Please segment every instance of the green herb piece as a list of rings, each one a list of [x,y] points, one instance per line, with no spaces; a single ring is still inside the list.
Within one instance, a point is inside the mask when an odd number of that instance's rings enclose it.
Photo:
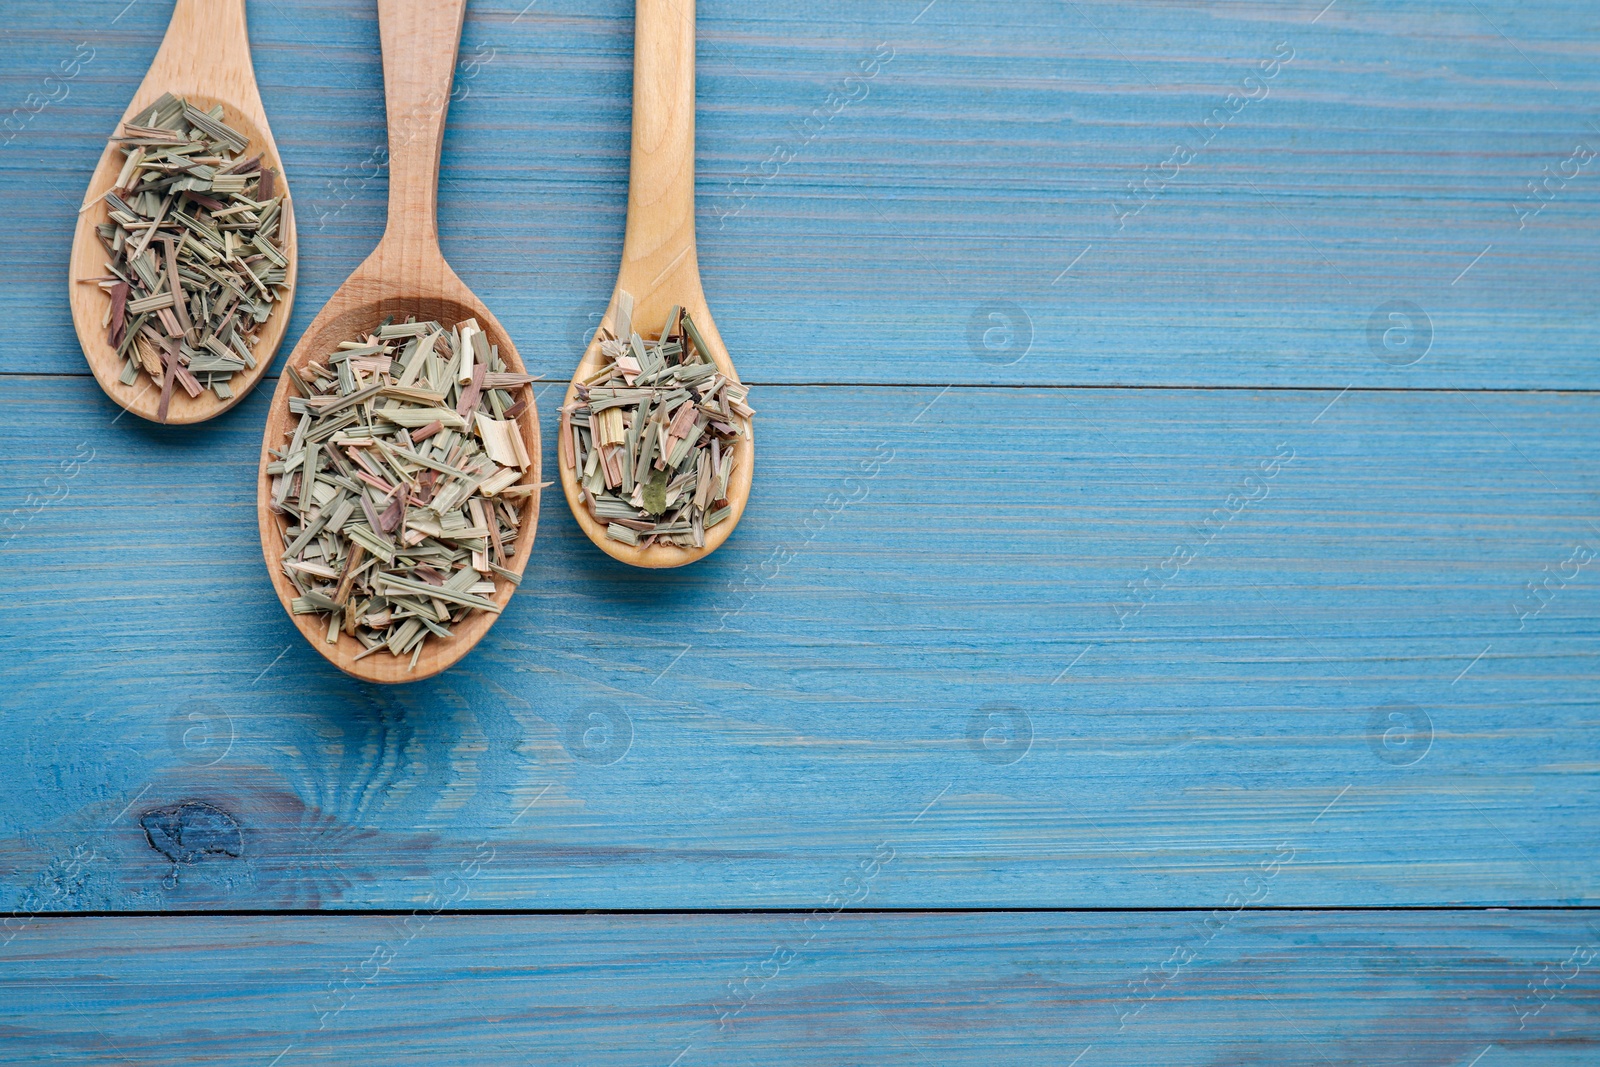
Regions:
[[[263,324],[288,293],[288,264],[281,224],[282,197],[275,194],[275,172],[249,153],[249,139],[223,122],[220,105],[206,112],[169,93],[123,126],[114,140],[126,154],[114,188],[105,194],[109,220],[96,228],[109,257],[106,276],[87,280],[107,292],[110,302],[105,319],[108,341],[125,361],[119,381],[131,387],[142,372],[162,391],[157,416],[164,422],[175,385],[195,396],[208,387],[223,401],[235,395],[228,383],[234,374],[258,364],[253,352]]]
[[[737,439],[747,435],[754,411],[745,403],[749,390],[721,372],[707,351],[699,330],[686,310],[674,306],[654,337],[642,336],[639,323],[631,294],[619,291],[611,330],[598,334],[601,369],[577,385],[575,399],[562,409],[558,444],[559,462],[577,478],[582,502],[611,539],[648,548],[657,543],[703,548],[705,530],[725,520],[732,510],[726,499]]]
[[[666,509],[667,471],[651,467],[641,493],[643,508],[653,516],[660,516]]]
[[[521,578],[510,566],[519,531],[538,486],[521,481],[532,464],[515,419],[493,419],[473,410],[488,383],[520,411],[527,407],[530,376],[507,373],[474,319],[447,331],[436,322],[385,323],[337,348],[325,361],[288,370],[296,391],[288,406],[299,417],[267,471],[273,480],[270,497],[285,547],[281,569],[298,593],[290,606],[293,613],[326,615],[328,640],[347,634],[364,646],[360,658],[383,650],[414,665],[428,639],[451,637],[450,626],[478,612],[499,613],[504,592]],[[470,351],[474,370],[466,384],[443,370],[464,365]],[[450,348],[446,359],[435,359],[434,343]]]

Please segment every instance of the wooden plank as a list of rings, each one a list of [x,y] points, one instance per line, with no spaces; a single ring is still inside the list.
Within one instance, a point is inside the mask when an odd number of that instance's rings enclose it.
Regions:
[[[1164,906],[1220,904],[1266,856],[1294,853],[1266,900],[1273,905],[1582,903],[1596,896],[1596,570],[1573,546],[1597,547],[1595,446],[1600,398],[1590,394],[772,387],[756,394],[763,443],[754,501],[737,537],[707,561],[682,571],[641,575],[595,553],[551,495],[525,585],[478,652],[434,682],[377,690],[339,677],[293,632],[259,570],[251,480],[264,399],[251,399],[235,416],[179,433],[121,420],[88,378],[12,378],[0,396],[0,499],[21,529],[0,554],[7,697],[0,738],[18,764],[0,783],[0,907],[22,910],[413,906],[430,883],[488,841],[499,859],[471,888],[474,907],[809,907],[881,842],[898,851],[870,898],[881,906]],[[140,823],[175,818],[216,851],[158,850]],[[65,877],[75,849],[98,858]]]
[[[1575,159],[1600,147],[1592,103],[1600,62],[1588,0],[1466,5],[1438,0],[1216,6],[1101,0],[944,0],[919,16],[912,2],[701,3],[699,158],[701,257],[709,297],[740,368],[750,381],[1594,388],[1598,378],[1586,343],[1600,325],[1590,294],[1600,276],[1600,164]],[[545,374],[565,376],[608,295],[620,246],[626,170],[631,4],[628,0],[484,0],[469,11],[439,197],[445,252]],[[65,5],[29,0],[9,4],[0,97],[22,128],[0,152],[0,207],[7,221],[7,253],[0,261],[0,311],[9,327],[0,372],[82,373],[60,295],[72,219],[94,158],[154,51],[169,5],[101,0]],[[337,285],[374,245],[383,223],[383,117],[374,11],[321,0],[281,0],[250,8],[258,75],[298,198],[304,248],[291,344]],[[93,56],[70,83],[45,82],[81,43]]]
[[[902,915],[434,916],[76,918],[39,920],[18,932],[0,955],[0,1056],[8,1063],[98,1062],[296,1067],[301,1064],[726,1064],[1068,1065],[1231,1064],[1491,1067],[1585,1065],[1595,1061],[1600,1004],[1600,939],[1591,916],[1572,913],[1244,913]]]

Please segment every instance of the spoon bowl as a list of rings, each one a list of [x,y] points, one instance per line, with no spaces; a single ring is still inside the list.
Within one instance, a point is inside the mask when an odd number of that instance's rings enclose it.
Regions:
[[[523,373],[524,366],[506,330],[447,264],[439,248],[436,223],[437,178],[443,130],[466,0],[378,0],[390,145],[390,189],[388,225],[378,246],[333,295],[298,342],[286,365],[299,371],[336,350],[339,344],[373,331],[385,317],[439,321],[446,329],[466,318],[475,318],[511,373]],[[285,520],[271,508],[272,484],[268,469],[274,449],[282,449],[297,418],[288,410],[295,388],[286,372],[279,380],[268,415],[258,475],[258,521],[265,561],[277,596],[306,640],[340,670],[364,680],[385,683],[421,680],[448,668],[468,653],[500,616],[479,610],[451,627],[452,637],[428,637],[415,666],[383,653],[356,659],[365,649],[354,637],[341,633],[329,644],[327,620],[319,615],[295,615],[289,606],[298,593],[283,571]],[[504,566],[520,576],[531,555],[538,517],[538,492],[521,503],[517,540]],[[531,463],[523,481],[539,482],[541,454],[537,413],[531,400],[515,421]],[[491,599],[503,609],[516,587],[502,577]]]
[[[429,291],[416,286],[402,291],[382,284],[380,268],[369,271],[384,249],[380,248],[337,292],[303,336],[286,363],[297,371],[338,348],[339,343],[369,333],[388,316],[402,322],[407,316],[448,325],[474,317],[511,371],[522,373],[523,365],[505,329],[460,281]],[[297,615],[290,611],[290,618],[308,642],[340,670],[367,681],[386,683],[422,680],[453,665],[477,644],[499,616],[482,610],[451,626],[452,638],[429,638],[412,670],[407,661],[381,653],[356,660],[365,648],[353,637],[340,632],[334,644],[326,643],[328,625],[321,615]],[[268,415],[258,479],[258,520],[264,556],[271,582],[286,611],[298,593],[283,571],[285,520],[271,509],[272,484],[266,466],[274,459],[269,450],[282,448],[299,418],[289,412],[288,401],[295,391],[286,372],[280,379]],[[521,575],[531,555],[538,518],[538,494],[534,493],[521,506],[518,538],[505,567]],[[533,464],[525,479],[538,482],[540,453],[537,414],[532,404],[515,420]],[[502,579],[492,600],[504,609],[516,587]],[[449,271],[441,257],[437,265]]]
[[[182,426],[208,420],[238,404],[267,373],[289,324],[298,261],[292,202],[282,162],[266,118],[251,64],[244,0],[178,0],[163,43],[117,127],[141,113],[169,92],[205,110],[221,104],[224,123],[250,139],[247,153],[261,155],[263,168],[276,170],[278,190],[283,197],[281,231],[284,255],[288,262],[285,292],[260,328],[254,354],[257,366],[236,372],[228,382],[233,396],[225,401],[208,388],[192,399],[182,388],[172,391],[165,419],[160,418],[160,391],[144,373],[128,386],[120,382],[123,361],[108,341],[103,321],[110,299],[98,288],[78,281],[103,274],[107,255],[94,229],[109,220],[109,208],[102,197],[112,188],[122,168],[123,153],[114,140],[109,141],[91,178],[75,230],[69,269],[69,299],[76,332],[89,367],[108,396],[121,407],[147,420]]]
[[[694,202],[695,32],[693,0],[636,0],[632,135],[629,192],[625,241],[616,289],[595,337],[584,354],[566,394],[565,404],[574,404],[578,383],[598,372],[602,365],[599,332],[615,333],[620,294],[629,293],[634,301],[631,321],[636,331],[654,336],[676,304],[687,309],[720,372],[737,383],[738,376],[707,306],[700,278],[696,248]],[[642,568],[680,567],[705,557],[724,542],[742,517],[753,480],[754,442],[749,420],[744,420],[744,432],[733,445],[734,465],[727,489],[728,517],[706,532],[702,548],[659,543],[633,546],[606,536],[607,524],[595,519],[584,502],[578,474],[564,462],[557,462],[564,494],[581,529],[597,547],[619,561]]]
[[[579,526],[594,544],[617,560],[635,566],[655,569],[679,567],[696,561],[718,548],[737,525],[749,496],[753,474],[754,438],[746,421],[746,432],[733,444],[734,466],[728,489],[728,502],[732,510],[727,519],[705,533],[705,546],[698,548],[659,543],[647,547],[630,545],[607,536],[607,525],[596,520],[582,501],[576,471],[558,461],[563,490]],[[739,379],[701,293],[695,264],[690,256],[683,285],[669,288],[665,283],[649,293],[637,296],[632,320],[653,330],[668,317],[675,303],[687,309],[719,370],[736,383]],[[590,343],[566,393],[566,404],[576,399],[576,383],[597,373],[603,364],[598,338]],[[614,332],[618,298],[615,293],[598,329]],[[617,291],[638,294],[637,285],[624,274],[619,280]]]

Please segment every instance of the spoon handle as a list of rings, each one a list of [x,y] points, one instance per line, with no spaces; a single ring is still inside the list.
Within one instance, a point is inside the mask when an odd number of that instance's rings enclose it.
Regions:
[[[166,91],[182,96],[226,92],[230,103],[259,101],[250,52],[245,5],[245,0],[177,0],[166,33],[140,92],[149,99],[136,101],[142,108]]]
[[[653,289],[665,287],[683,292],[674,302],[685,303],[689,287],[698,292],[698,268],[695,257],[694,159],[695,149],[695,6],[693,0],[637,0],[636,10],[631,158],[626,234],[623,252],[623,275],[654,279]]]
[[[438,248],[436,201],[443,132],[452,89],[466,0],[378,0],[388,129],[389,179],[388,215],[385,242],[423,240]]]

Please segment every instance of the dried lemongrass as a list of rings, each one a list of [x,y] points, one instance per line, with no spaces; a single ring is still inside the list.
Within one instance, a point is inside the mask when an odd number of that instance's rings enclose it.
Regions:
[[[710,356],[688,311],[674,307],[654,340],[642,337],[633,321],[633,299],[626,293],[619,293],[615,330],[600,333],[601,370],[576,386],[576,398],[561,410],[559,461],[577,477],[583,504],[610,539],[646,548],[658,543],[695,548],[704,547],[706,533],[731,514],[726,497],[735,462],[735,441],[748,433],[753,410],[746,404],[748,389],[722,373]]]
[[[539,486],[521,481],[533,464],[514,419],[528,406],[526,374],[510,373],[476,321],[469,318],[448,329],[435,322],[384,323],[301,370],[286,370],[296,390],[288,410],[299,417],[269,467],[272,509],[282,518],[283,572],[298,592],[290,607],[294,614],[324,614],[330,644],[345,632],[365,646],[360,657],[381,651],[416,662],[429,636],[451,637],[451,627],[477,611],[499,612],[495,594],[520,578],[509,566],[528,499]],[[459,378],[462,366],[473,367],[466,383]]]
[[[277,191],[276,172],[248,153],[249,139],[223,122],[220,104],[206,112],[169,93],[124,125],[115,139],[126,155],[114,187],[104,195],[110,218],[95,229],[110,258],[105,276],[87,279],[109,295],[104,321],[109,343],[124,360],[120,381],[129,386],[144,372],[162,389],[156,417],[164,422],[175,386],[196,398],[208,387],[223,401],[234,397],[229,383],[235,373],[254,368],[261,327],[288,292],[288,260],[284,249],[283,198]]]

